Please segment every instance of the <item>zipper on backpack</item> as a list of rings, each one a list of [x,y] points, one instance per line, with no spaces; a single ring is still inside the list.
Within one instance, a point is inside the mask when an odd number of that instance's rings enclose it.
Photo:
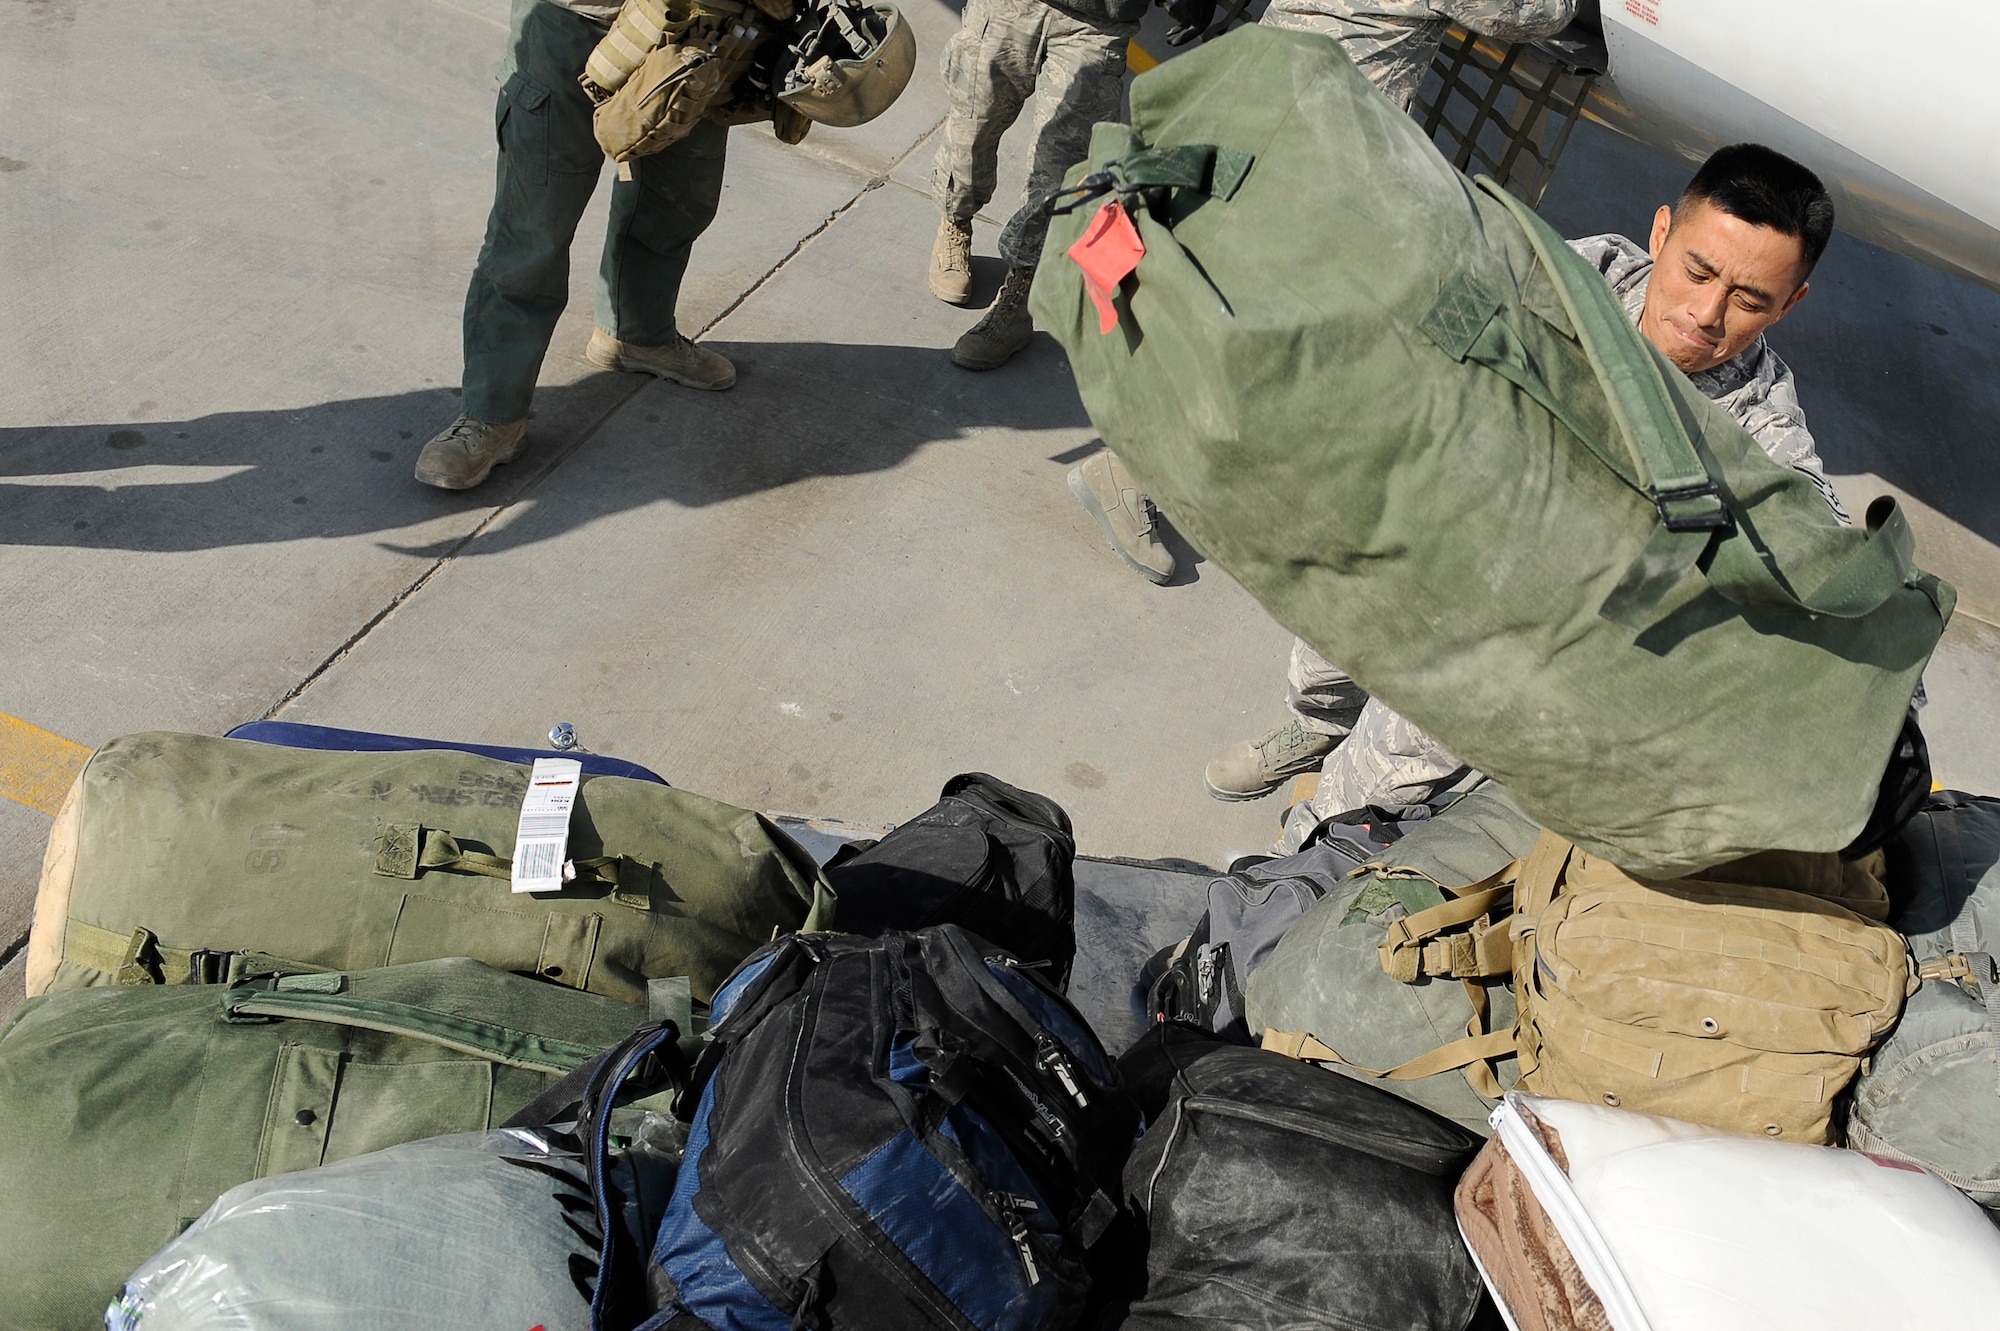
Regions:
[[[1031,1199],[1000,1192],[989,1193],[989,1200],[998,1213],[1021,1260],[1029,1286],[1040,1284],[1041,1275],[1034,1259],[1029,1230],[1020,1212],[1040,1210],[1038,1204]]]
[[[1087,1108],[1090,1102],[1073,1073],[1070,1062],[1055,1039],[1045,1031],[1038,1031],[1035,1038],[1038,1065],[1045,1071],[1052,1073],[1079,1108]]]

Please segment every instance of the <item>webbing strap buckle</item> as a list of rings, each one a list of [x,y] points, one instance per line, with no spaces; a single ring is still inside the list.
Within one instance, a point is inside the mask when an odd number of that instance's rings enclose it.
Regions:
[[[1729,528],[1734,522],[1716,484],[1711,480],[1697,486],[1671,490],[1654,490],[1650,492],[1657,512],[1664,527],[1670,531],[1711,530]],[[1696,505],[1693,511],[1688,511],[1688,505]]]
[[[1117,188],[1117,180],[1110,170],[1102,170],[1085,176],[1074,186],[1054,191],[1042,202],[1042,209],[1053,216],[1066,215]],[[1077,196],[1066,203],[1061,201],[1072,195]]]
[[[206,949],[190,951],[187,982],[191,984],[215,984],[227,979],[231,952]]]

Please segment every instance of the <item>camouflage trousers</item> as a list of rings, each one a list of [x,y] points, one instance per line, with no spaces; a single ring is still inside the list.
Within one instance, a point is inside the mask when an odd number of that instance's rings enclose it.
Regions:
[[[1043,83],[1034,114],[1026,199],[1007,223],[998,242],[999,254],[1012,268],[1037,265],[1049,223],[1038,202],[1060,185],[1063,174],[1084,156],[1094,123],[1122,119],[1127,44],[1137,24],[1094,26],[1037,0],[966,0],[961,26],[945,47],[942,73],[951,106],[932,174],[933,199],[946,217],[967,222],[993,198],[999,141]]]
[[[1471,775],[1466,765],[1428,734],[1362,690],[1348,674],[1300,640],[1295,640],[1288,675],[1287,702],[1307,730],[1341,738],[1323,762],[1316,794],[1289,811],[1279,846],[1281,853],[1292,853],[1317,823],[1328,816],[1371,805],[1426,804]]]

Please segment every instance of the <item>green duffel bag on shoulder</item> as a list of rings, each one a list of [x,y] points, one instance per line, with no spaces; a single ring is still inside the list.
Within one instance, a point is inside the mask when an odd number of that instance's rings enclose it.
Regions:
[[[1916,684],[1954,603],[1951,587],[1915,567],[1909,526],[1891,499],[1876,500],[1863,528],[1841,528],[1807,477],[1776,462],[1642,338],[1596,271],[1520,203],[1489,182],[1471,183],[1323,37],[1249,25],[1143,75],[1131,88],[1132,125],[1100,125],[1060,204],[1030,298],[1034,314],[1067,350],[1092,421],[1177,527],[1288,626],[1389,705],[1507,788],[1535,820],[1636,875],[1675,877],[1768,848],[1839,851],[1866,823]]]
[[[2000,799],[1946,791],[1934,795],[1885,847],[1895,913],[1889,922],[1907,937],[1923,983],[1907,1001],[1900,1021],[1857,1080],[1848,1123],[1848,1145],[1872,1154],[1922,1165],[1988,1208],[2000,1208],[2000,963]]]
[[[305,1169],[420,1138],[487,1129],[504,1121],[563,1075],[632,1032],[645,1015],[626,1003],[506,973],[467,959],[446,959],[371,971],[256,977],[233,985],[68,990],[26,1002],[0,1040],[0,1328],[10,1331],[78,1331],[103,1325],[104,1311],[129,1275],[229,1189],[251,1179]]]
[[[1488,783],[1467,794],[1396,842],[1381,862],[1365,867],[1309,910],[1288,930],[1269,959],[1251,975],[1247,996],[1248,1033],[1267,1047],[1294,1057],[1315,1056],[1318,1042],[1335,1047],[1351,1065],[1394,1073],[1386,1088],[1485,1135],[1489,1112],[1519,1076],[1513,1043],[1514,1002],[1501,973],[1465,978],[1423,977],[1416,983],[1402,983],[1385,972],[1377,957],[1388,926],[1487,879],[1529,852],[1541,831],[1498,786]],[[1455,1058],[1460,1049],[1486,1055]]]
[[[834,900],[810,855],[761,815],[655,783],[613,776],[584,776],[569,821],[570,879],[558,893],[514,894],[510,882],[512,851],[530,767],[460,751],[329,752],[183,734],[149,733],[114,739],[89,759],[52,831],[28,954],[28,993],[79,986],[224,981],[262,968],[357,970],[456,955],[632,1002],[644,1001],[648,979],[686,976],[702,1002],[745,956],[778,933],[829,928]]]

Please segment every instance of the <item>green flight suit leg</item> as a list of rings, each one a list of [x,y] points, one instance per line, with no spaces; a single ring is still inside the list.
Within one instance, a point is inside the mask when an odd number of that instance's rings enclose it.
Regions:
[[[464,318],[463,412],[475,419],[502,423],[526,418],[541,364],[568,297],[570,242],[606,163],[590,127],[592,107],[576,80],[605,29],[567,9],[539,0],[515,0],[511,67],[495,107],[499,151],[495,197],[484,244],[468,290]],[[704,120],[686,138],[657,154],[635,161],[632,181],[614,181],[595,311],[599,327],[622,340],[648,346],[671,343],[676,337],[675,307],[692,244],[714,218],[723,183],[727,130]]]

